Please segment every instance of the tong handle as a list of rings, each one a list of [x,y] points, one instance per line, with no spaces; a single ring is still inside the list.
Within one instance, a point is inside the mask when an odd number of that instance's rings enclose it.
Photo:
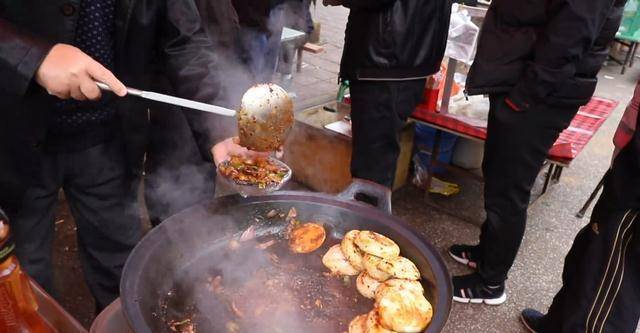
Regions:
[[[126,86],[127,94],[142,97],[144,91],[138,89],[127,87]],[[106,91],[113,92],[113,91],[107,84],[100,82],[96,82],[96,84],[101,90]]]

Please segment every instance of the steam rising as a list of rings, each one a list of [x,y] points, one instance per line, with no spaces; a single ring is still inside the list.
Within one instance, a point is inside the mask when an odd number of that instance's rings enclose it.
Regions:
[[[174,216],[171,224],[163,224],[159,230],[169,238],[162,246],[166,256],[151,265],[163,265],[167,277],[156,281],[160,299],[166,298],[166,291],[172,289],[172,293],[167,302],[166,313],[160,315],[160,320],[177,322],[192,317],[198,333],[217,332],[255,332],[301,332],[318,333],[344,331],[349,321],[358,314],[365,313],[371,306],[370,301],[359,298],[353,281],[348,283],[341,278],[327,275],[320,258],[329,248],[340,240],[332,235],[340,235],[333,227],[335,221],[325,223],[328,238],[323,247],[310,254],[292,254],[285,236],[288,224],[280,214],[272,218],[265,217],[272,208],[268,203],[253,206],[233,205],[227,209],[217,206],[215,211],[202,207],[194,208]],[[323,216],[302,214],[301,219],[319,222]],[[277,212],[286,213],[291,207],[281,207]],[[265,249],[263,245],[276,240]],[[159,325],[158,318],[152,318]],[[166,283],[177,282],[172,286]],[[309,214],[314,214],[309,207]]]
[[[156,250],[163,251],[164,257],[144,270],[152,270],[158,274],[172,274],[160,277],[151,275],[150,280],[159,280],[154,287],[160,293],[166,293],[169,287],[165,284],[176,280],[175,293],[181,297],[170,298],[165,319],[179,319],[195,307],[197,311],[195,320],[199,333],[210,332],[207,328],[222,327],[233,318],[228,303],[222,302],[210,292],[211,280],[220,275],[226,289],[266,270],[274,270],[274,258],[269,252],[259,248],[264,240],[261,236],[275,233],[284,227],[283,223],[260,227],[261,234],[243,242],[241,246],[246,250],[233,252],[233,240],[237,241],[250,224],[256,224],[253,214],[239,215],[228,215],[224,212],[211,213],[204,206],[196,209],[190,209],[188,214],[179,214],[173,219],[184,220],[161,226],[161,231],[168,236],[168,243],[159,245]],[[153,170],[147,178],[147,205],[165,219],[190,206],[213,198],[214,169],[210,162],[194,157],[195,142],[189,134],[184,119],[168,125],[167,131],[173,131],[173,125],[187,130],[179,135],[169,135],[173,141],[161,143],[179,152],[172,163],[163,163],[169,167]],[[244,93],[249,87],[271,74],[273,68],[264,68],[264,72],[256,72],[249,68],[217,32],[224,14],[217,13],[215,22],[208,21],[212,8],[223,7],[218,1],[200,0],[198,5],[204,20],[203,25],[217,46],[214,50],[216,65],[209,66],[223,85],[220,98],[216,103],[230,107],[237,108]],[[299,311],[281,311],[276,309],[271,312],[262,328],[252,332],[300,332],[309,325],[309,319],[302,316]],[[206,124],[202,124],[210,133],[210,137],[220,140],[236,134],[237,126],[235,118],[212,116]],[[271,34],[279,37],[285,21],[295,20],[282,13],[269,23]],[[301,302],[293,300],[291,295],[285,293],[273,298],[273,305],[282,302],[283,306],[299,306]],[[308,274],[319,274],[320,270],[309,273],[301,270],[296,281],[308,284],[312,282]],[[255,57],[264,56],[262,48],[257,47],[247,50]],[[290,283],[295,275],[279,276],[278,281]],[[160,330],[167,328],[158,322],[151,325],[160,325]],[[247,300],[251,300],[251,295],[243,295]],[[152,158],[167,158],[161,155]],[[227,325],[227,331],[233,332]]]
[[[214,179],[214,171],[210,161],[203,161],[198,153],[195,142],[185,121],[168,115],[171,119],[161,130],[168,134],[165,141],[154,144],[173,153],[160,156],[150,151],[147,163],[152,169],[147,169],[150,175],[147,179],[149,189],[146,193],[147,204],[152,214],[164,219],[190,206],[213,197]],[[211,58],[210,70],[221,84],[217,100],[211,102],[232,108],[239,109],[241,98],[248,88],[257,83],[271,80],[275,66],[251,66],[241,59],[238,32],[234,27],[237,17],[230,1],[198,0],[196,4],[202,21],[202,26],[212,42],[212,50],[206,54]],[[199,130],[207,132],[214,143],[238,134],[237,118],[212,115],[207,117],[203,124],[195,124]],[[276,39],[278,46],[283,26],[301,21],[300,11],[291,11],[280,6],[272,11],[268,25],[269,35]],[[250,58],[258,59],[266,57],[263,46],[257,44],[245,43],[244,47]],[[162,169],[153,169],[156,166],[162,166]]]

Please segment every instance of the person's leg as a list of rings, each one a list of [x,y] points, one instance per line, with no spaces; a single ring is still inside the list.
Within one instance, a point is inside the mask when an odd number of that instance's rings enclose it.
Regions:
[[[281,42],[282,32],[285,25],[285,5],[279,5],[271,10],[268,23],[269,33],[265,35],[265,47],[264,52],[260,56],[264,57],[264,69],[261,78],[261,82],[272,82],[273,76],[276,72],[278,68],[278,64],[281,50]]]
[[[530,198],[530,192],[549,150],[563,129],[567,128],[578,108],[564,109],[542,105],[523,112],[514,111],[505,104],[503,96],[492,96],[488,127],[488,135],[485,145],[485,154],[483,162],[485,208],[487,216],[482,226],[479,245],[470,250],[478,268],[478,273],[453,278],[454,292],[454,300],[461,302],[470,302],[497,305],[505,301],[504,282],[517,254],[525,231],[527,210]]]
[[[351,172],[354,177],[370,180],[388,187],[392,187],[400,148],[398,136],[407,118],[414,110],[421,99],[425,80],[412,80],[410,81],[356,81],[351,83],[350,88],[351,96],[352,142],[353,148],[351,166]]]
[[[78,153],[67,154],[66,161],[69,171],[64,186],[72,212],[77,224],[79,254],[89,287],[96,300],[96,309],[102,309],[118,297],[120,276],[125,262],[130,252],[141,237],[141,224],[137,216],[127,213],[127,207],[130,203],[126,202],[127,186],[125,178],[125,162],[121,143],[113,141]]]
[[[485,206],[487,217],[481,229],[478,264],[480,276],[488,283],[501,283],[507,278],[507,274],[514,261],[524,234],[531,189],[546,158],[549,150],[560,134],[570,123],[578,108],[562,109],[542,105],[524,112],[513,111],[504,103],[504,97],[492,97],[483,167],[485,183]]]
[[[56,155],[41,153],[39,160],[39,173],[34,175],[32,185],[27,191],[22,208],[11,222],[13,234],[15,238],[17,256],[24,270],[48,292],[53,295],[57,294],[54,289],[53,278],[53,265],[52,258],[53,250],[55,206],[58,201],[58,196],[62,183],[62,171]]]
[[[559,333],[588,332],[635,332],[640,316],[640,286],[638,285],[640,256],[640,216],[637,210],[616,211],[605,219],[592,220],[578,235],[565,261],[565,267],[563,275],[563,286],[554,299],[552,304],[542,322],[540,332]]]
[[[580,332],[635,332],[640,316],[640,286],[638,282],[640,278],[640,171],[640,133],[636,133],[632,140],[618,155],[606,177],[603,192],[594,209],[590,223],[578,235],[565,261],[565,268],[563,276],[563,286],[555,297],[547,315],[543,317],[541,332],[567,333]]]

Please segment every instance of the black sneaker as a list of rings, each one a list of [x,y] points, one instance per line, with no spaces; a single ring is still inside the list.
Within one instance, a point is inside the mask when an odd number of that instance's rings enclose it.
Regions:
[[[520,317],[523,324],[528,331],[532,333],[538,333],[542,332],[542,322],[545,316],[540,312],[536,310],[527,308],[521,312],[521,316]]]
[[[449,250],[449,255],[456,261],[473,269],[477,269],[477,262],[475,253],[478,246],[462,245],[452,245]]]
[[[463,276],[456,276],[452,278],[453,288],[453,300],[462,303],[470,303],[479,304],[484,303],[488,305],[500,305],[506,301],[505,285],[504,282],[494,286],[485,284],[483,280],[477,272],[472,274]]]

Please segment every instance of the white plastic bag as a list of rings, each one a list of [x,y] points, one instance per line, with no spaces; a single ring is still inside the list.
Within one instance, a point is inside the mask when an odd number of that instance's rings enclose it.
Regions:
[[[467,10],[463,9],[457,4],[453,4],[447,44],[445,52],[445,56],[451,58],[461,61],[467,64],[471,64],[475,56],[476,46],[480,29],[476,24],[471,21],[471,16]]]

